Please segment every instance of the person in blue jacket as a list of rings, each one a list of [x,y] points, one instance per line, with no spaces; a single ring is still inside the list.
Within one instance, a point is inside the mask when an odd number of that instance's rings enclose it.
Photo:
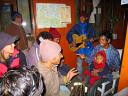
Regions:
[[[67,42],[68,40],[69,45],[72,45],[69,47],[77,47],[75,51],[76,54],[78,58],[77,59],[77,69],[80,73],[81,75],[82,73],[82,61],[85,57],[86,56],[90,55],[91,52],[93,48],[94,47],[92,42],[90,41],[93,41],[93,36],[94,38],[95,32],[93,27],[88,21],[88,17],[85,13],[81,13],[83,14],[80,14],[80,21],[79,23],[74,25],[67,34],[66,36]],[[78,38],[82,38],[82,42],[80,42],[78,41],[77,43],[77,38],[73,37],[76,35]],[[84,40],[86,41],[87,39],[87,42],[84,42]],[[83,45],[85,46],[80,46]]]
[[[112,72],[116,72],[119,71],[120,66],[121,62],[121,60],[118,50],[115,48],[114,47],[111,43],[112,38],[112,34],[108,31],[103,32],[100,36],[99,40],[99,44],[96,46],[95,47],[92,52],[87,58],[86,56],[86,62],[88,63],[89,67],[89,69],[93,68],[91,66],[93,65],[93,61],[96,53],[100,51],[105,51],[106,55],[106,63],[109,69],[109,73],[107,74],[107,78],[110,80],[112,80],[113,74],[112,76]],[[102,74],[99,75],[102,76]]]

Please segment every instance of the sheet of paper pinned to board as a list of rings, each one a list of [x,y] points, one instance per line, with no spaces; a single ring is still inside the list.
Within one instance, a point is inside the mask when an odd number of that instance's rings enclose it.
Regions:
[[[64,4],[48,3],[37,3],[36,6],[36,13],[37,11],[36,15],[36,19],[37,27],[40,28],[50,28],[48,27],[61,28],[66,27],[67,23],[71,22],[71,15],[66,15],[66,14],[71,14],[70,6],[67,6]],[[67,10],[69,10],[68,13],[67,12]],[[64,16],[61,15],[65,14]],[[67,19],[64,18],[68,17],[67,18]]]
[[[60,9],[61,22],[64,23],[71,23],[71,7],[69,6],[61,6]]]

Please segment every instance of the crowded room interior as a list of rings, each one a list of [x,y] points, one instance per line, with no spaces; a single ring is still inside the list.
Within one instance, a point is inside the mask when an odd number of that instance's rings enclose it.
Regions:
[[[128,64],[127,60],[128,54],[128,0],[0,0],[0,96],[128,96]]]

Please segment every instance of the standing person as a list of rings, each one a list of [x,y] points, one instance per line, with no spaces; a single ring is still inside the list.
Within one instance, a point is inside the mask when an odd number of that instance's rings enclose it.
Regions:
[[[92,41],[95,34],[94,29],[90,23],[88,23],[88,19],[87,14],[86,16],[83,12],[80,16],[80,21],[79,23],[74,25],[67,34],[67,36],[66,37],[70,46],[70,50],[71,48],[74,52],[75,50],[75,52],[77,56],[77,69],[80,73],[81,76],[82,74],[82,61],[86,56],[90,55],[91,52],[93,48],[93,46],[92,42],[89,41]],[[84,42],[85,39],[85,41],[87,40],[88,42]]]
[[[44,79],[44,83],[46,87],[46,92],[45,96],[59,96],[59,88],[61,83],[65,84],[69,82],[74,76],[78,74],[77,70],[74,68],[69,71],[66,76],[62,76],[57,70],[58,63],[59,65],[60,63],[60,59],[64,56],[61,53],[61,49],[60,45],[52,41],[48,40],[43,40],[42,38],[41,42],[40,47],[39,51],[40,49],[40,61],[37,65],[37,67],[39,71],[42,75]],[[61,94],[60,96],[62,96]]]
[[[4,32],[0,32],[0,80],[6,72],[12,69],[18,69],[22,67],[27,65],[26,61],[25,56],[22,52],[14,48],[15,47],[15,43],[17,39],[17,37],[15,36],[12,37],[12,36]]]
[[[50,27],[49,32],[52,36],[52,41],[57,42],[55,43],[60,43],[60,40],[61,36],[59,32],[58,32],[56,28],[54,28]]]
[[[39,49],[40,43],[41,43],[39,39],[41,38],[46,39],[52,40],[52,36],[49,32],[43,31],[44,32],[39,32],[41,33],[37,36],[36,40],[28,52],[28,54],[26,55],[28,67],[32,67],[30,66],[37,64],[39,61],[39,55],[40,57]]]
[[[28,43],[24,28],[23,28],[21,24],[22,24],[23,19],[21,14],[18,12],[14,11],[13,13],[12,11],[11,19],[12,17],[12,21],[10,25],[6,28],[5,32],[6,32],[12,36],[16,36],[15,35],[19,36],[19,40],[16,45],[17,49],[22,50],[24,50],[28,48]]]

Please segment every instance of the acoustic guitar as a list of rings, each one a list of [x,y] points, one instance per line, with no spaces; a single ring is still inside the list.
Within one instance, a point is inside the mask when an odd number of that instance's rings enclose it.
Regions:
[[[90,39],[89,39],[83,34],[79,36],[80,35],[74,34],[72,36],[74,44],[70,43],[72,44],[69,44],[69,46],[70,50],[74,52],[81,48],[84,48],[89,46],[85,46],[88,41],[89,43]],[[95,37],[97,38],[93,38],[93,41],[97,40],[99,38]]]

